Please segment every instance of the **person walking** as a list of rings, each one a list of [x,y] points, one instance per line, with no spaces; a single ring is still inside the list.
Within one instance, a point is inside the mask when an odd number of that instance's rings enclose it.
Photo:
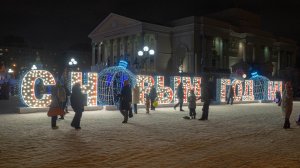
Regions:
[[[285,83],[285,88],[282,95],[282,102],[281,104],[283,115],[285,119],[284,125],[283,128],[285,129],[290,128],[290,121],[289,121],[293,108],[293,91],[292,86],[290,81],[289,81]]]
[[[200,98],[202,102],[204,102],[202,110],[202,117],[198,120],[207,120],[208,118],[209,109],[210,101],[210,86],[209,82],[208,77],[204,76],[204,78],[202,78],[201,85],[201,96],[198,98]]]
[[[157,97],[157,95],[156,88],[153,86],[152,85],[149,95],[151,103],[151,110],[155,110],[155,108],[153,104]]]
[[[140,93],[139,88],[136,84],[132,91],[132,101],[133,105],[134,113],[137,114],[137,104],[139,103],[139,99]]]
[[[177,88],[177,96],[179,100],[179,101],[176,105],[175,103],[174,110],[176,110],[176,108],[179,104],[180,106],[180,111],[185,111],[182,109],[183,103],[183,97],[184,95],[182,82],[181,81]]]
[[[65,104],[63,103],[67,100],[66,97],[66,92],[64,86],[58,83],[57,86],[57,94],[59,102],[59,104],[62,110],[63,109],[64,111],[65,107]],[[62,116],[61,114],[59,119],[63,120],[64,118],[65,113],[62,114]]]
[[[233,102],[234,90],[232,85],[231,84],[227,95],[227,104],[229,104],[229,101],[232,106]]]
[[[80,122],[81,122],[82,114],[84,111],[84,96],[81,91],[81,88],[79,83],[77,83],[72,87],[71,100],[71,106],[73,109],[75,113],[74,117],[71,123],[71,126],[75,128],[77,130],[81,129]]]
[[[132,94],[131,89],[129,83],[128,79],[127,81],[126,79],[124,82],[124,85],[121,91],[120,98],[120,111],[124,118],[124,119],[122,123],[127,123],[129,114],[129,111],[131,107],[132,98]]]
[[[51,100],[50,109],[48,110],[52,110],[60,108],[62,106],[60,106],[57,94],[57,86],[59,85],[56,85],[52,87],[51,92]],[[60,128],[56,125],[57,117],[58,114],[56,112],[55,115],[51,115],[51,125],[52,129],[57,129]]]
[[[196,108],[196,97],[194,93],[194,90],[190,90],[190,94],[188,98],[188,101],[189,105],[188,105],[190,112],[189,111],[190,119],[195,119],[196,117],[196,110],[195,112]]]

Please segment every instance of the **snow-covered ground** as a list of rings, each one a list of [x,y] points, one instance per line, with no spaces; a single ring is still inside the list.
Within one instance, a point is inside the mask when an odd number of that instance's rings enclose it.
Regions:
[[[69,126],[75,113],[71,112],[63,120],[56,122],[60,129],[52,130],[50,126],[50,118],[47,117],[46,112],[25,114],[0,114],[0,168],[32,168],[39,167],[43,168],[62,167],[162,167],[220,167],[224,168],[239,167],[261,167],[265,168],[282,167],[300,167],[300,127],[296,125],[295,121],[300,111],[300,103],[295,101],[291,122],[291,129],[286,130],[282,128],[283,120],[280,107],[273,103],[259,104],[218,105],[210,106],[209,121],[185,120],[181,118],[189,113],[186,106],[184,112],[175,111],[171,108],[158,108],[148,116],[143,109],[139,109],[139,113],[132,118],[127,124],[122,124],[122,115],[117,111],[92,111],[84,112],[81,125],[82,129],[78,131]],[[201,105],[196,108],[199,119],[201,113]]]

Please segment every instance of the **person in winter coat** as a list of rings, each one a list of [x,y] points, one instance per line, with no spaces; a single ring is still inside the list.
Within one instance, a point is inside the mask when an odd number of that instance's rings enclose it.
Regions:
[[[53,86],[51,90],[51,101],[50,108],[56,108],[60,107],[60,106],[57,93],[57,85],[55,86]],[[58,119],[57,114],[56,116],[52,116],[51,119],[51,125],[52,129],[56,129],[60,128],[56,125],[57,117]]]
[[[282,102],[281,104],[283,115],[285,118],[285,120],[283,128],[285,129],[290,128],[290,121],[289,121],[293,108],[293,91],[292,87],[291,82],[288,81],[285,85],[285,88],[282,95]]]
[[[211,90],[209,82],[208,77],[204,76],[202,79],[201,84],[201,96],[198,98],[201,98],[201,101],[204,102],[202,110],[202,117],[198,120],[207,120],[208,118],[209,108],[211,96]]]
[[[155,107],[153,105],[154,101],[156,100],[157,96],[156,88],[153,86],[152,85],[149,95],[151,103],[151,110],[155,110]]]
[[[190,119],[195,119],[196,117],[196,110],[195,112],[196,108],[196,97],[194,93],[194,90],[190,90],[190,94],[188,98],[188,104],[189,102],[188,106],[190,111],[189,116],[190,114]]]
[[[232,85],[231,84],[227,95],[227,104],[229,104],[229,101],[232,106],[233,102],[234,90]]]
[[[132,101],[135,115],[136,113],[137,115],[137,104],[139,103],[139,99],[140,93],[139,88],[136,84],[132,91]]]
[[[179,104],[180,106],[180,111],[185,111],[182,109],[183,103],[183,98],[184,96],[183,87],[182,83],[180,83],[177,88],[177,96],[179,100],[180,101],[176,104],[175,104],[174,108],[176,111],[176,108]]]
[[[131,89],[129,83],[128,79],[127,81],[126,79],[124,82],[124,85],[121,91],[120,98],[120,111],[121,113],[124,117],[124,119],[122,123],[127,123],[129,114],[129,111],[131,107],[132,99],[132,94]]]
[[[71,100],[71,106],[73,109],[75,113],[74,117],[71,123],[71,126],[75,128],[77,130],[81,129],[80,123],[81,121],[82,114],[84,110],[84,96],[81,91],[81,88],[79,83],[77,83],[72,87]]]

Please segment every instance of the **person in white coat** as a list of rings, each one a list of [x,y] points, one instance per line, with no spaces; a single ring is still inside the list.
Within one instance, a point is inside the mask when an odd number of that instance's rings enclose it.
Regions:
[[[136,113],[137,115],[137,105],[139,102],[140,91],[138,86],[136,84],[132,91],[132,102],[135,115]]]

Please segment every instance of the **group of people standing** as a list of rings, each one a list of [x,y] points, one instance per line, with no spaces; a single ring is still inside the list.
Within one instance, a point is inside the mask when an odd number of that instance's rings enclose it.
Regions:
[[[75,113],[74,117],[71,123],[71,126],[75,128],[77,130],[81,129],[80,123],[82,115],[82,113],[84,110],[84,95],[82,94],[81,87],[79,83],[76,83],[72,88],[72,93],[70,93],[69,89],[64,85],[57,83],[52,89],[51,94],[51,98],[52,100],[49,111],[50,110],[54,109],[58,111],[57,115],[52,115],[51,118],[51,125],[52,129],[56,129],[60,128],[56,125],[56,122],[58,118],[58,113],[60,116],[59,120],[60,119],[64,119],[64,115],[68,113],[68,109],[67,104],[69,96],[70,96],[71,107],[72,107]]]

